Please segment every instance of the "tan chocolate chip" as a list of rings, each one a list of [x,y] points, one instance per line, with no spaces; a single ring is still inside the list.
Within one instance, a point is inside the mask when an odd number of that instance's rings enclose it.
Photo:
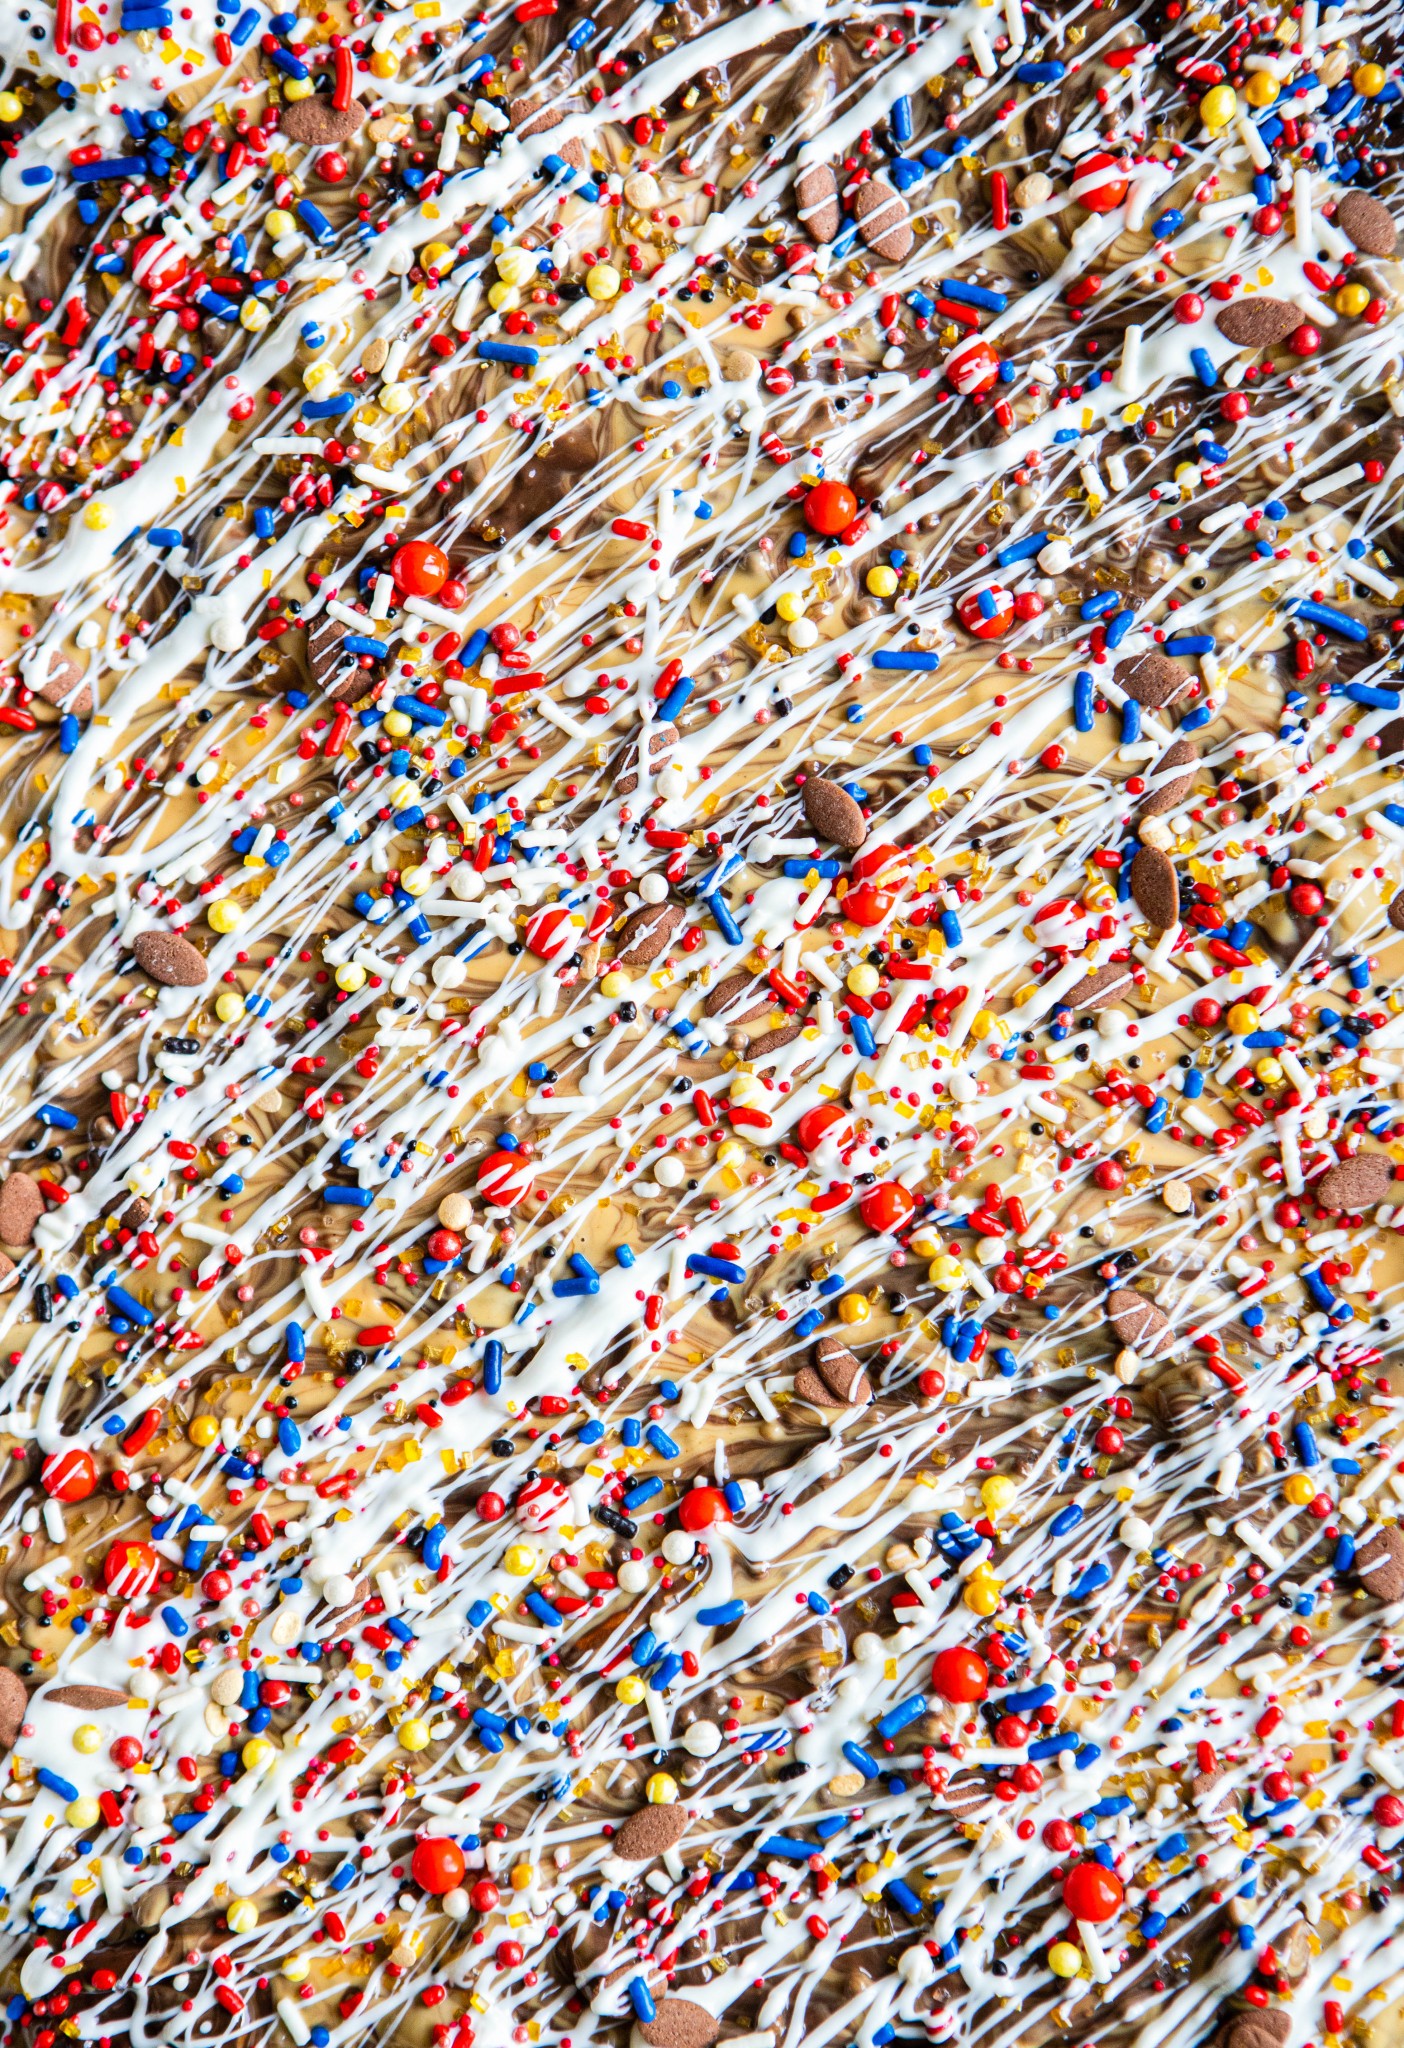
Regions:
[[[73,1685],[59,1688],[45,1694],[43,1704],[54,1703],[86,1712],[99,1712],[116,1707],[127,1707],[128,1695],[112,1688],[90,1685]]]
[[[1295,305],[1287,301],[1255,294],[1235,301],[1221,310],[1216,317],[1216,325],[1226,339],[1238,346],[1260,349],[1277,345],[1302,324],[1303,315]]]
[[[131,941],[131,950],[139,968],[151,979],[164,986],[190,988],[202,986],[209,975],[205,958],[190,941],[176,933],[148,930],[136,934]]]
[[[1392,1602],[1404,1595],[1404,1533],[1397,1525],[1379,1529],[1359,1550],[1354,1561],[1357,1574],[1364,1582],[1371,1593],[1383,1601]]]
[[[665,950],[684,917],[683,908],[675,902],[644,905],[630,915],[617,936],[617,964],[630,968],[650,966]]]
[[[1348,193],[1339,201],[1333,221],[1359,251],[1374,257],[1385,258],[1394,255],[1397,242],[1397,228],[1389,211],[1380,200],[1369,194],[1353,191]]]
[[[864,1405],[873,1398],[873,1389],[860,1360],[835,1336],[825,1336],[816,1343],[814,1358],[815,1369],[837,1400],[852,1406]]]
[[[1151,924],[1164,932],[1179,921],[1179,891],[1177,873],[1173,862],[1167,854],[1143,845],[1133,858],[1130,881],[1133,899]]]
[[[875,256],[890,262],[900,262],[910,253],[915,239],[907,204],[881,176],[868,179],[859,189],[854,199],[854,211],[862,240]]]
[[[661,721],[647,728],[647,740],[649,771],[654,776],[668,762],[677,745],[680,736],[677,727],[668,721]],[[617,758],[617,770],[614,783],[614,794],[621,798],[633,794],[639,786],[640,738],[630,740]]]
[[[1362,1152],[1329,1168],[1316,1183],[1312,1191],[1321,1208],[1357,1213],[1388,1200],[1393,1176],[1390,1160],[1385,1155]]]
[[[355,98],[345,110],[335,108],[329,96],[313,95],[283,106],[280,123],[280,134],[291,141],[322,148],[348,141],[356,135],[366,118],[366,109]]]
[[[1135,986],[1129,964],[1109,963],[1093,970],[1069,990],[1061,1000],[1064,1005],[1076,1011],[1096,1012],[1130,996]]]
[[[688,1824],[687,1809],[679,1802],[646,1805],[628,1817],[609,1844],[610,1853],[623,1861],[650,1862],[675,1845],[686,1831]]]
[[[17,1739],[26,1717],[28,1702],[27,1690],[19,1674],[9,1667],[0,1666],[0,1747],[11,1748]]]
[[[30,1244],[35,1226],[44,1212],[43,1197],[37,1182],[23,1171],[13,1171],[0,1184],[0,1242],[24,1247]]]
[[[723,382],[742,383],[748,382],[759,369],[759,361],[749,350],[732,347],[724,347],[718,350],[718,365]]]
[[[815,833],[846,851],[856,851],[865,843],[868,829],[859,806],[838,782],[822,776],[812,776],[805,782],[802,794],[802,807],[807,822]]]
[[[811,239],[818,244],[830,244],[838,234],[841,218],[837,182],[833,170],[826,164],[814,164],[801,171],[796,183],[796,200],[798,219]]]
[[[389,353],[389,343],[383,336],[371,337],[362,350],[360,360],[361,365],[369,374],[378,374],[383,368]]]
[[[1151,818],[1164,815],[1176,809],[1193,788],[1199,757],[1193,742],[1181,739],[1173,742],[1152,773],[1152,780],[1156,781],[1163,775],[1170,775],[1170,779],[1152,790],[1141,803],[1140,814],[1141,818]]]
[[[221,1706],[232,1706],[239,1701],[242,1691],[242,1675],[237,1669],[227,1668],[217,1672],[210,1689],[211,1700]]]
[[[703,1013],[707,1018],[724,1017],[728,1023],[745,1024],[768,1012],[773,1007],[773,998],[768,988],[746,969],[728,975],[708,992],[703,1004]],[[747,990],[755,992],[753,1000],[746,997]]]
[[[700,2004],[682,1997],[666,1997],[658,2003],[654,2020],[639,2023],[639,2033],[651,2048],[710,2048],[720,2032],[720,2022]]]
[[[1115,684],[1138,703],[1149,709],[1158,710],[1176,701],[1190,685],[1191,677],[1181,664],[1158,652],[1149,652],[1119,661],[1112,674]]]
[[[92,691],[75,663],[56,651],[51,654],[48,673],[44,680],[34,686],[36,694],[47,703],[81,718],[88,716],[93,707]]]
[[[1109,1293],[1104,1303],[1104,1311],[1120,1342],[1133,1348],[1144,1355],[1155,1355],[1172,1335],[1167,1318],[1156,1305],[1131,1288],[1116,1288]]]

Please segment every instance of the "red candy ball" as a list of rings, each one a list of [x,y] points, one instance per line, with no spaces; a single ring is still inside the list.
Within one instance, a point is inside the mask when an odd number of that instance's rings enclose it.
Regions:
[[[1288,902],[1293,911],[1305,916],[1314,916],[1322,910],[1325,900],[1323,892],[1316,883],[1309,881],[1299,881],[1288,891]]]
[[[799,1119],[795,1133],[798,1144],[806,1152],[812,1152],[825,1136],[835,1131],[835,1126],[848,1124],[848,1111],[837,1102],[828,1102],[806,1111]]]
[[[523,1199],[531,1185],[531,1164],[515,1151],[499,1149],[488,1155],[477,1169],[477,1184],[486,1199],[496,1206],[510,1208]]]
[[[391,573],[397,586],[408,595],[427,599],[435,597],[449,577],[450,565],[448,557],[437,546],[425,541],[413,541],[405,544],[397,550],[391,561]]]
[[[1223,1014],[1223,1005],[1214,997],[1201,997],[1192,1004],[1190,1013],[1193,1023],[1201,1028],[1210,1029],[1218,1024]]]
[[[414,1880],[424,1890],[437,1896],[450,1892],[461,1884],[466,1868],[464,1854],[457,1842],[449,1838],[426,1836],[417,1841],[412,1854],[411,1869]]]
[[[1404,1800],[1393,1794],[1382,1794],[1372,1805],[1372,1817],[1377,1825],[1384,1828],[1395,1828],[1404,1825]]]
[[[502,1496],[491,1490],[480,1495],[475,1504],[476,1512],[480,1519],[489,1522],[494,1522],[502,1517],[506,1510],[506,1503]]]
[[[1001,586],[992,584],[983,591],[968,593],[958,600],[957,610],[962,626],[972,635],[983,640],[999,637],[1008,631],[1014,620],[1014,602],[1009,592]]]
[[[521,1943],[511,1940],[505,1940],[497,1945],[495,1952],[495,1961],[500,1968],[514,1968],[522,1962],[524,1953]]]
[[[46,1493],[62,1502],[75,1503],[88,1498],[96,1489],[97,1477],[95,1463],[90,1453],[81,1447],[73,1447],[46,1458],[41,1470],[41,1481]]]
[[[1071,196],[1088,211],[1103,214],[1113,210],[1125,200],[1129,187],[1123,160],[1098,150],[1080,158],[1075,166]]]
[[[941,1697],[952,1703],[972,1703],[984,1697],[988,1687],[989,1669],[983,1658],[965,1646],[955,1645],[940,1650],[934,1658],[932,1670],[932,1687]]]
[[[437,595],[437,601],[443,607],[450,610],[459,610],[467,600],[467,585],[458,578],[450,577],[441,587]]]
[[[1301,1225],[1303,1213],[1299,1203],[1291,1199],[1283,1199],[1274,1205],[1274,1218],[1283,1229],[1292,1229]]]
[[[189,260],[174,243],[163,235],[149,235],[138,239],[132,257],[132,274],[134,282],[150,293],[172,289],[183,281],[189,270]]]
[[[1071,1824],[1065,1820],[1055,1819],[1046,1823],[1042,1832],[1042,1839],[1045,1846],[1059,1855],[1072,1847],[1075,1840],[1075,1833]]]
[[[938,1399],[945,1391],[945,1379],[942,1372],[935,1368],[925,1368],[919,1376],[918,1383],[919,1391],[926,1399]]]
[[[1322,339],[1319,329],[1305,321],[1295,329],[1287,338],[1286,346],[1300,356],[1309,356],[1318,352],[1322,344]]]
[[[1097,1451],[1103,1455],[1112,1456],[1119,1454],[1124,1448],[1124,1438],[1122,1432],[1117,1428],[1109,1424],[1098,1429],[1094,1440]]]
[[[835,479],[825,479],[808,491],[804,508],[806,522],[817,532],[826,536],[839,536],[850,524],[858,512],[858,499],[849,487]]]
[[[999,380],[1000,359],[992,346],[981,337],[974,337],[957,345],[942,367],[948,380],[961,396],[980,396],[992,389]]]
[[[865,1191],[860,1201],[860,1210],[863,1220],[872,1229],[880,1231],[894,1231],[901,1228],[911,1217],[916,1207],[916,1199],[900,1182],[888,1181],[879,1183]]]
[[[1010,1714],[1002,1717],[996,1725],[995,1738],[998,1745],[1005,1748],[1021,1748],[1030,1740],[1030,1726],[1021,1716]]]
[[[348,171],[347,159],[338,151],[329,148],[316,159],[316,167],[319,177],[330,183],[338,183],[346,178]]]
[[[849,889],[842,898],[843,915],[865,928],[882,924],[891,913],[896,900],[895,892],[872,885],[860,884]]]
[[[1067,1873],[1063,1883],[1063,1902],[1068,1912],[1077,1920],[1099,1924],[1112,1918],[1123,1902],[1124,1888],[1120,1879],[1098,1862],[1088,1861],[1077,1865]]]
[[[1205,309],[1205,302],[1197,293],[1186,292],[1176,299],[1172,310],[1177,321],[1183,324],[1193,324],[1203,317]]]
[[[463,1247],[463,1240],[456,1232],[443,1228],[431,1232],[426,1247],[429,1257],[434,1260],[446,1263],[458,1257]]]
[[[720,1522],[732,1522],[732,1511],[721,1489],[713,1486],[693,1487],[681,1497],[678,1509],[679,1521],[685,1531],[698,1532]]]
[[[1093,1178],[1097,1186],[1105,1191],[1114,1191],[1123,1185],[1125,1177],[1123,1167],[1114,1159],[1106,1159],[1098,1162],[1093,1171]]]
[[[222,1601],[232,1589],[232,1578],[228,1572],[216,1569],[206,1574],[201,1582],[204,1595],[212,1601]]]
[[[488,1879],[480,1879],[472,1886],[470,1897],[474,1910],[480,1913],[488,1913],[495,1909],[499,1902],[500,1894],[497,1885]]]
[[[102,1568],[104,1587],[118,1599],[132,1599],[149,1592],[155,1584],[159,1569],[159,1561],[151,1543],[138,1539],[122,1539],[113,1543],[106,1554]]]
[[[132,1769],[143,1760],[143,1748],[141,1742],[133,1736],[127,1735],[116,1738],[110,1746],[108,1754],[111,1761],[121,1769]]]

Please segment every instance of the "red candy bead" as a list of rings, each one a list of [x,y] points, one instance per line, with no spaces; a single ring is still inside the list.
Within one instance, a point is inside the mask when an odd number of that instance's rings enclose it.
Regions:
[[[150,294],[172,289],[184,280],[189,270],[189,260],[174,243],[163,235],[149,235],[139,239],[132,254],[132,279]]]
[[[443,1228],[431,1232],[426,1247],[429,1257],[437,1261],[446,1263],[459,1256],[463,1247],[463,1240],[456,1232]]]
[[[973,636],[983,640],[1000,637],[1009,630],[1015,618],[1014,601],[1009,592],[999,585],[990,585],[982,592],[970,592],[960,598],[957,609],[962,626]],[[981,603],[982,595],[987,602],[984,608]]]
[[[221,1570],[212,1570],[202,1578],[202,1590],[206,1597],[212,1601],[222,1601],[232,1589],[232,1578],[228,1572]]]
[[[317,158],[316,167],[319,177],[330,183],[338,183],[346,178],[348,171],[347,160],[339,151],[328,149]]]
[[[435,597],[449,577],[450,567],[449,559],[440,548],[426,541],[413,541],[405,544],[397,550],[391,561],[391,574],[397,586],[408,595],[427,599]]]
[[[952,1703],[972,1703],[984,1697],[988,1687],[989,1669],[983,1658],[966,1646],[954,1645],[938,1651],[933,1661],[931,1686],[941,1697]]]
[[[1042,1832],[1042,1839],[1045,1846],[1059,1855],[1074,1846],[1075,1833],[1071,1824],[1065,1820],[1055,1819],[1046,1823]]]
[[[458,1843],[450,1838],[426,1836],[417,1841],[412,1854],[411,1869],[414,1880],[423,1890],[440,1897],[461,1885],[466,1869],[464,1854]],[[494,1896],[496,1904],[496,1890],[493,1886]]]
[[[690,1532],[698,1532],[719,1522],[732,1522],[732,1511],[721,1489],[713,1486],[695,1487],[684,1493],[679,1503],[678,1514],[682,1528]]]
[[[118,1599],[137,1598],[155,1585],[160,1563],[151,1544],[141,1539],[122,1539],[113,1543],[106,1554],[103,1565],[103,1582],[106,1589]]]
[[[865,1191],[860,1200],[860,1212],[864,1221],[871,1229],[888,1232],[898,1230],[910,1219],[916,1208],[916,1199],[900,1182],[889,1181],[879,1183]]]
[[[1183,324],[1193,324],[1203,317],[1206,303],[1198,293],[1186,292],[1177,298],[1173,307],[1174,318]]]
[[[1094,1438],[1096,1450],[1103,1455],[1112,1456],[1119,1454],[1124,1448],[1124,1438],[1122,1432],[1114,1426],[1107,1424],[1098,1429]]]
[[[143,1760],[143,1748],[141,1743],[135,1736],[125,1735],[115,1739],[110,1746],[108,1754],[111,1761],[121,1769],[132,1769]]]
[[[531,1178],[530,1164],[517,1152],[499,1148],[480,1163],[477,1172],[477,1185],[487,1200],[499,1207],[513,1207],[524,1198],[529,1189]]]
[[[838,1136],[835,1127],[839,1125],[848,1126],[848,1111],[837,1102],[828,1102],[806,1111],[799,1119],[795,1133],[798,1144],[806,1152],[812,1152],[825,1137],[831,1134]]]
[[[1000,359],[992,346],[981,337],[973,337],[957,345],[943,366],[946,378],[963,397],[980,396],[992,389],[999,380]]]
[[[96,1489],[97,1477],[95,1463],[90,1453],[81,1447],[73,1447],[48,1457],[41,1468],[41,1481],[47,1494],[63,1502],[74,1503],[88,1498]]]
[[[942,1372],[935,1368],[925,1368],[919,1376],[918,1383],[919,1390],[923,1397],[930,1399],[940,1398],[945,1389],[945,1379]]]
[[[506,1503],[502,1496],[491,1490],[480,1495],[475,1504],[476,1512],[479,1518],[487,1522],[494,1522],[502,1517],[506,1511]]]
[[[1099,1924],[1112,1918],[1123,1902],[1124,1888],[1120,1879],[1098,1862],[1089,1861],[1077,1865],[1067,1873],[1063,1883],[1063,1903],[1074,1919]]]
[[[853,491],[846,485],[834,479],[825,479],[811,489],[805,500],[805,519],[809,526],[822,535],[833,537],[842,534],[857,515],[858,501]]]
[[[1214,997],[1201,997],[1192,1004],[1190,1013],[1193,1023],[1201,1028],[1210,1029],[1218,1024],[1223,1014],[1223,1005]]]
[[[1298,356],[1309,356],[1318,352],[1322,344],[1321,332],[1308,322],[1303,322],[1287,338],[1286,346]]]
[[[1315,916],[1323,909],[1325,899],[1323,892],[1316,883],[1309,881],[1298,881],[1288,891],[1288,901],[1292,910],[1304,916]]]
[[[495,1952],[495,1961],[500,1968],[515,1968],[522,1962],[524,1953],[521,1944],[513,1940],[504,1940],[497,1945]]]
[[[1112,211],[1125,200],[1129,187],[1123,160],[1097,150],[1079,159],[1074,170],[1072,197],[1088,211],[1100,214]]]
[[[475,1911],[486,1914],[495,1909],[499,1902],[500,1894],[497,1885],[488,1879],[480,1879],[472,1887],[470,1895],[471,1903]]]
[[[1383,1794],[1374,1801],[1372,1808],[1372,1817],[1377,1825],[1384,1828],[1395,1828],[1404,1825],[1404,1800],[1393,1794]]]
[[[1006,1748],[1021,1748],[1030,1740],[1030,1726],[1022,1717],[1011,1714],[1002,1717],[996,1725],[995,1736],[998,1746]]]

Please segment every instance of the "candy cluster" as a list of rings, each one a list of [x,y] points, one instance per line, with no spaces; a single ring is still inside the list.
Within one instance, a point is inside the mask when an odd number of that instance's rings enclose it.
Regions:
[[[1404,348],[1396,226],[1402,82],[1395,9],[825,0],[335,4],[309,15],[160,0],[35,0],[12,11],[0,116],[0,741],[0,1245],[4,2044],[432,2041],[436,2048],[853,2048],[1002,2039],[1366,2048],[1395,1991],[1404,1810],[1404,1437],[1396,1429],[1404,1116],[1404,709]]]

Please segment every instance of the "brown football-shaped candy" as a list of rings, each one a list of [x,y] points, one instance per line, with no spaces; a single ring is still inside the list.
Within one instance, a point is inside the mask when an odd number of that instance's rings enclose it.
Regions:
[[[854,211],[861,239],[874,255],[885,261],[900,262],[911,252],[915,237],[906,203],[880,175],[869,179],[859,187],[854,200]]]
[[[700,2004],[689,1999],[669,1996],[658,2001],[654,2019],[638,2024],[639,2035],[653,2048],[710,2048],[720,2032],[720,2022]]]
[[[366,109],[354,97],[346,109],[335,108],[330,96],[313,94],[283,106],[279,127],[280,134],[289,140],[323,149],[348,141],[356,135],[366,118]]]
[[[649,1862],[675,1845],[686,1831],[688,1824],[687,1808],[676,1802],[647,1805],[628,1816],[609,1844],[610,1854],[626,1861]]]
[[[831,243],[838,234],[841,218],[837,179],[828,164],[813,164],[802,170],[796,182],[797,217],[812,241],[821,244]]]
[[[33,685],[36,694],[47,703],[81,718],[86,718],[93,708],[92,691],[76,664],[55,650],[50,656],[48,672],[43,681]]]
[[[1118,1338],[1124,1345],[1150,1355],[1160,1350],[1172,1333],[1167,1318],[1155,1304],[1133,1289],[1123,1287],[1111,1290],[1104,1303],[1104,1311]]]
[[[660,721],[647,728],[647,763],[650,776],[656,776],[671,758],[680,737],[677,727],[668,721]],[[613,789],[615,795],[625,797],[634,793],[640,784],[639,768],[644,757],[641,753],[642,740],[641,736],[630,740],[617,758],[617,769]]]
[[[1404,1531],[1393,1525],[1377,1530],[1357,1552],[1354,1561],[1354,1569],[1370,1593],[1383,1601],[1392,1602],[1404,1596]]]
[[[836,1400],[854,1406],[865,1405],[873,1396],[872,1386],[860,1361],[836,1336],[825,1336],[818,1341],[814,1355],[814,1367]]]
[[[617,938],[617,963],[631,969],[649,965],[665,951],[674,933],[683,921],[684,913],[682,906],[672,902],[644,905],[628,917]]]
[[[1076,1011],[1096,1012],[1133,994],[1135,985],[1129,963],[1109,963],[1093,970],[1072,987],[1062,999],[1062,1004]]]
[[[24,1247],[31,1243],[35,1226],[44,1213],[44,1201],[38,1183],[26,1173],[17,1170],[9,1174],[0,1185],[0,1242]]]
[[[1216,317],[1216,325],[1226,339],[1238,346],[1258,349],[1274,346],[1287,338],[1303,321],[1303,315],[1295,305],[1287,301],[1255,294],[1237,300],[1223,308]]]
[[[1315,1199],[1322,1208],[1354,1214],[1388,1200],[1393,1177],[1391,1161],[1385,1155],[1362,1152],[1334,1165],[1316,1182],[1312,1191]]]
[[[1396,225],[1389,211],[1378,198],[1364,192],[1350,191],[1339,201],[1334,218],[1335,224],[1361,252],[1376,258],[1387,258],[1394,255],[1398,238]]]
[[[6,1666],[0,1666],[0,1747],[10,1748],[18,1738],[25,1719],[28,1706],[28,1693],[23,1681],[17,1672]]]
[[[1144,819],[1164,815],[1176,809],[1193,788],[1199,757],[1193,742],[1181,739],[1172,743],[1152,773],[1152,781],[1157,784],[1143,800],[1140,807],[1140,814]],[[1169,777],[1163,782],[1158,781],[1161,776]]]
[[[766,1014],[774,1005],[774,998],[768,987],[749,971],[742,969],[731,973],[709,990],[703,1004],[703,1014],[709,1018],[721,1018],[732,1024],[743,1024]]]
[[[1159,710],[1175,702],[1188,688],[1192,679],[1187,670],[1178,662],[1156,651],[1118,661],[1112,678],[1119,688],[1145,708]]]
[[[1130,882],[1133,899],[1151,924],[1162,930],[1168,930],[1179,922],[1179,891],[1177,874],[1173,861],[1163,851],[1144,846],[1137,851],[1132,863]]]
[[[805,783],[802,795],[802,805],[805,818],[815,833],[846,851],[856,851],[865,843],[868,829],[859,806],[838,782],[822,776],[811,776]]]
[[[90,1685],[74,1685],[58,1688],[44,1695],[45,1703],[51,1702],[86,1712],[98,1712],[117,1707],[127,1707],[128,1695],[112,1688]]]
[[[163,986],[189,988],[200,987],[207,980],[208,968],[204,957],[189,940],[178,934],[154,930],[147,930],[136,934],[131,941],[131,950],[139,968],[154,981]]]

